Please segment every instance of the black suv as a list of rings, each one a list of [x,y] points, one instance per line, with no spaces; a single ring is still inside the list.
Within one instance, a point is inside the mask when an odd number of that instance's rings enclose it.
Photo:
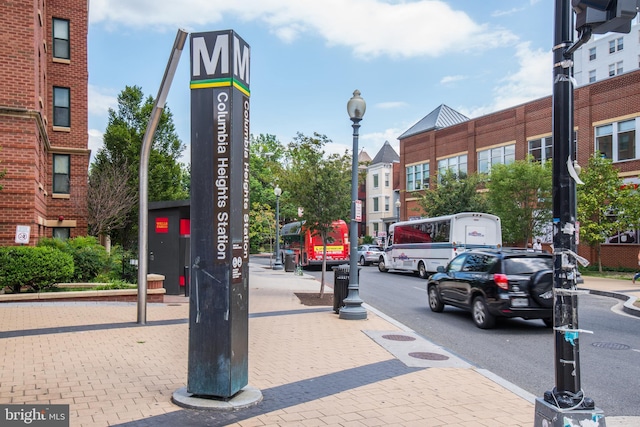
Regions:
[[[430,277],[427,284],[429,308],[435,312],[442,312],[446,304],[471,311],[474,323],[480,328],[487,329],[494,326],[496,317],[519,317],[527,319],[542,319],[548,327],[553,326],[553,257],[551,253],[521,249],[489,249],[485,250],[469,250],[452,259],[446,267],[438,266],[438,272]]]

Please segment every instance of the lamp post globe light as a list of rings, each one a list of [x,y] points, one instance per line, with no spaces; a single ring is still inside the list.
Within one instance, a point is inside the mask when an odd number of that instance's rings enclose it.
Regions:
[[[282,270],[283,268],[280,255],[279,242],[280,231],[279,222],[279,198],[282,193],[281,189],[277,184],[274,189],[274,193],[276,197],[276,221],[275,219],[276,227],[276,235],[275,248],[276,258],[275,263],[273,266],[273,270]]]
[[[400,211],[401,203],[400,199],[397,199],[395,203],[395,205],[397,212],[397,220],[399,223],[400,219]]]
[[[359,90],[355,90],[352,97],[347,104],[347,111],[352,122],[353,134],[351,195],[351,215],[349,239],[350,245],[349,281],[347,298],[343,301],[345,305],[339,310],[339,318],[349,320],[363,320],[367,318],[367,312],[362,306],[363,301],[359,298],[359,291],[357,259],[357,246],[358,240],[356,216],[356,210],[358,183],[358,132],[362,118],[366,109],[366,104]]]

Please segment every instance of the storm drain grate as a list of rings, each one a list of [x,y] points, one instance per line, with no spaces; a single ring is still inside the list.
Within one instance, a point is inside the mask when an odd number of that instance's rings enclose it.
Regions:
[[[409,356],[419,359],[428,360],[447,360],[450,358],[449,357],[441,354],[426,352],[411,352],[413,353],[409,353]]]
[[[396,335],[383,335],[382,338],[395,341],[414,341],[416,338],[404,335],[400,335],[394,334]]]
[[[615,350],[626,350],[630,349],[630,346],[623,344],[616,343],[602,342],[594,342],[596,343],[592,343],[592,346],[600,348]]]

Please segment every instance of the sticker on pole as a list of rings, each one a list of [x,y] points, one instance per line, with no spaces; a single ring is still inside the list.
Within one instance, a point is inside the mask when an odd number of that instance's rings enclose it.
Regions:
[[[22,244],[28,244],[30,239],[30,226],[25,226],[17,225],[16,228],[15,243]]]
[[[355,216],[354,220],[357,222],[361,222],[362,220],[362,201],[360,200],[356,200],[354,201],[355,205]]]

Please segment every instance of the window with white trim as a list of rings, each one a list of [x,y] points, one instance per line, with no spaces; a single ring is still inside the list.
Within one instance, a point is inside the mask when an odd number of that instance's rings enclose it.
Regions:
[[[390,198],[389,196],[385,196],[385,200],[384,201],[385,205],[384,208],[385,212],[389,212],[390,208]]]
[[[589,49],[589,60],[592,61],[596,59],[596,47],[593,47]]]
[[[634,159],[638,158],[636,136],[636,119],[629,120],[618,122],[596,127],[595,132],[596,141],[595,151],[599,153],[606,158],[610,159],[615,162]]]
[[[509,164],[515,161],[515,144],[513,144],[480,151],[478,153],[478,173],[490,173],[492,165],[501,164]]]
[[[610,77],[615,76],[615,64],[610,64],[609,67],[609,75]]]
[[[374,197],[373,200],[373,212],[378,212],[379,210],[379,199],[378,197]]]
[[[407,191],[414,191],[424,189],[428,189],[429,187],[430,166],[429,163],[423,163],[406,167],[406,187]]]
[[[467,175],[467,161],[468,157],[465,153],[464,155],[455,156],[439,160],[438,163],[438,179],[444,175],[447,170],[451,170],[457,177],[463,177]]]
[[[592,83],[596,81],[596,70],[590,70],[589,73],[589,83]]]
[[[552,136],[542,138],[528,141],[528,154],[532,156],[534,160],[543,163],[553,158],[553,149]]]
[[[390,185],[390,175],[388,172],[384,174],[384,182],[385,188],[388,188]]]
[[[379,186],[379,179],[378,174],[373,174],[373,188],[376,188],[376,190]]]

